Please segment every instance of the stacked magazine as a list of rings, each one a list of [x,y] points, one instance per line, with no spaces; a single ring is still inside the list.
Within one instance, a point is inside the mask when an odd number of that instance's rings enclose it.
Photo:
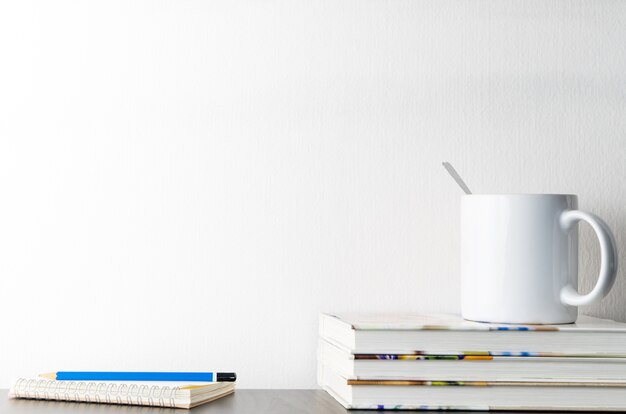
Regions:
[[[587,411],[626,410],[626,324],[581,315],[576,324],[558,325],[507,325],[470,322],[453,315],[411,315],[351,314],[339,315],[321,314],[320,319],[320,333],[318,363],[318,383],[346,408],[360,409],[471,410],[566,410]]]

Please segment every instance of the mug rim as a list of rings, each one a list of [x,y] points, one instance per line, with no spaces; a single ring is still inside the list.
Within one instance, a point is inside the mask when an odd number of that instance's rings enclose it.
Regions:
[[[539,197],[543,196],[558,197],[577,197],[577,194],[553,193],[496,193],[492,194],[463,194],[462,197],[510,197],[514,196],[519,197]]]

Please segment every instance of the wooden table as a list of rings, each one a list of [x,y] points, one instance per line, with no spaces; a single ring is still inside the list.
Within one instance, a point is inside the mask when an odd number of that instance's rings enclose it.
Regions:
[[[358,411],[347,411],[324,391],[318,390],[238,390],[233,394],[190,410],[152,407],[82,403],[17,399],[7,399],[8,390],[0,390],[0,414],[7,414],[135,414],[201,414],[205,413],[216,414],[292,414],[296,413],[313,414],[327,413],[336,414],[356,413]],[[364,411],[371,414],[373,411]]]
[[[373,414],[381,411],[361,410],[346,410],[323,390],[238,390],[233,394],[190,410],[152,407],[80,403],[53,401],[43,401],[7,398],[8,390],[0,390],[0,414],[139,414],[279,414],[358,414]],[[453,411],[453,414],[471,413],[469,412]],[[525,414],[520,411],[514,414]],[[402,411],[407,414],[411,411]],[[539,414],[535,411],[531,414]]]

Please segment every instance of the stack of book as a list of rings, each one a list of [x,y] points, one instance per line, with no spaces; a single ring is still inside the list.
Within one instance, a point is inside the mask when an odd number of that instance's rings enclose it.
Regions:
[[[318,364],[318,383],[346,408],[360,409],[471,410],[538,410],[615,411],[626,410],[626,324],[581,315],[576,324],[546,326],[542,325],[506,325],[471,322],[452,315],[371,315],[363,314],[337,315],[321,314],[320,319],[320,334]]]

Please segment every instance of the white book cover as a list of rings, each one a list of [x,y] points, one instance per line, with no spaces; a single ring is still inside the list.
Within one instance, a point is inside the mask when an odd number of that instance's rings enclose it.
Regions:
[[[433,314],[389,314],[354,313],[350,314],[320,314],[320,337],[330,342],[338,344],[355,354],[438,354],[469,355],[518,356],[583,356],[626,357],[626,323],[618,322],[581,315],[576,323],[559,325],[512,325],[485,323],[463,320],[459,315]]]

